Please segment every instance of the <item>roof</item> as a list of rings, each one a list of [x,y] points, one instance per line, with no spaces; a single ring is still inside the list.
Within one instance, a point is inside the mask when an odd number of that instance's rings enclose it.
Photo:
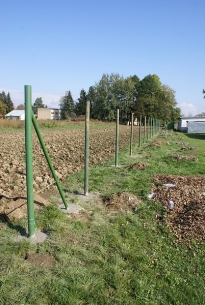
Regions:
[[[14,110],[5,115],[8,116],[13,116],[18,117],[24,114],[25,114],[25,110]]]
[[[190,117],[180,117],[177,119],[181,120],[179,119],[184,120],[187,119],[185,120],[192,119],[205,119],[205,116],[194,116]]]

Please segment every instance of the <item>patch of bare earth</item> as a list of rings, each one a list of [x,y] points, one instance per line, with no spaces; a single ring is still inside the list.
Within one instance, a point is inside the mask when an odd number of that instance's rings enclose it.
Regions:
[[[145,149],[155,148],[163,145],[169,145],[169,142],[157,139],[156,138],[153,142],[147,145],[146,145]]]
[[[173,153],[171,156],[171,158],[178,160],[192,161],[196,161],[194,162],[198,161],[198,158],[194,156],[190,155],[181,155],[177,153]]]
[[[160,175],[155,177],[154,183],[155,187],[152,190],[154,194],[154,199],[158,201],[163,205],[167,212],[166,219],[167,224],[170,229],[180,241],[187,240],[204,240],[205,238],[205,178],[197,176],[184,176],[164,175]],[[172,200],[174,207],[170,209],[169,204]]]
[[[121,210],[127,211],[132,210],[133,212],[136,208],[141,202],[138,198],[138,197],[132,194],[125,192],[119,192],[115,194],[113,194],[110,196],[106,196],[103,200],[103,202],[105,206],[108,210],[123,211]]]
[[[27,198],[24,196],[9,197],[5,195],[1,194],[0,195],[0,215],[4,215],[5,219],[11,219],[13,218],[20,219],[26,216],[27,214]],[[49,205],[49,201],[48,201],[40,196],[35,194],[34,199],[34,209],[37,210],[42,207],[45,206]]]
[[[150,165],[150,164],[146,162],[142,162],[140,161],[136,163],[131,166],[130,169],[135,170],[141,170]]]
[[[44,266],[48,267],[53,266],[55,262],[55,258],[52,256],[48,254],[43,254],[33,253],[35,254],[30,254],[26,259],[27,263],[28,261],[31,265],[38,266]]]

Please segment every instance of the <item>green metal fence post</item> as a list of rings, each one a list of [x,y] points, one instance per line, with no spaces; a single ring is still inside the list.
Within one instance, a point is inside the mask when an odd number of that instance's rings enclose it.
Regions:
[[[142,117],[140,114],[139,127],[139,148],[141,145],[141,125]]]
[[[131,116],[131,127],[130,142],[130,156],[132,156],[132,150],[133,136],[133,117],[134,113],[132,111]]]
[[[67,209],[68,207],[65,197],[58,179],[48,153],[42,137],[34,115],[33,116],[33,112],[32,115],[32,119],[33,125],[37,135],[42,148],[44,153],[45,159],[46,157],[47,162],[52,174],[57,186],[58,190],[60,194],[64,204]]]
[[[86,104],[86,109],[85,126],[85,160],[84,177],[84,195],[87,196],[88,194],[88,180],[89,162],[89,128],[90,110],[90,101],[87,101]]]
[[[35,236],[35,225],[34,210],[34,206],[33,185],[33,177],[32,156],[32,107],[31,109],[32,101],[32,88],[29,84],[24,86],[25,100],[25,139],[26,161],[26,173],[27,195],[27,203],[28,225],[28,231],[29,237]]]
[[[146,120],[146,115],[144,118],[144,144],[146,141],[146,123],[147,125]]]
[[[119,109],[117,109],[116,125],[116,138],[115,153],[115,165],[117,168],[118,164],[118,158],[119,142]]]
[[[147,133],[147,142],[149,140],[149,136],[150,132],[149,133],[150,123],[150,116],[148,119]]]
[[[153,136],[153,118],[151,118],[151,139]]]

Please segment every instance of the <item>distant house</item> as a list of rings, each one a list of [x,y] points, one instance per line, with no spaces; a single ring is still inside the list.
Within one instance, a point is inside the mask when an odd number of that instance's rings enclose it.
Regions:
[[[192,132],[193,128],[196,128],[197,131],[197,126],[201,126],[200,128],[203,126],[205,126],[205,117],[180,117],[178,120],[178,125],[177,130],[179,131],[188,132]],[[202,128],[201,131],[202,134],[204,129],[203,127],[203,131]],[[200,130],[198,130],[198,133],[200,133]]]
[[[5,115],[6,120],[7,119],[20,120],[25,120],[25,110],[14,110]]]
[[[37,111],[37,119],[40,120],[60,120],[61,116],[61,110],[56,108],[38,108]]]

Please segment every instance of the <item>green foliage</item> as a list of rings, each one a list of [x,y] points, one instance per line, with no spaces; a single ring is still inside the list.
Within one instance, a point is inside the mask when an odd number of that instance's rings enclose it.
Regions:
[[[78,115],[85,115],[86,109],[86,103],[87,97],[86,93],[84,89],[82,89],[80,93],[80,99],[79,97],[78,101],[75,106],[75,114]]]
[[[33,105],[32,110],[33,108],[33,113],[36,114],[37,114],[37,109],[40,108],[47,108],[47,106],[43,104],[43,102],[42,97],[38,97],[38,99],[37,97]]]
[[[14,106],[10,96],[10,94],[8,91],[7,95],[3,90],[0,94],[0,102],[1,102],[5,105],[1,107],[3,107],[2,109],[5,113],[5,108],[6,110],[6,114],[12,111],[13,109],[14,111]]]
[[[131,113],[134,112],[135,119],[141,116],[158,119],[165,123],[171,121],[176,121],[181,114],[181,110],[176,107],[177,103],[175,97],[175,91],[168,86],[161,83],[159,76],[149,74],[141,80],[135,75],[125,78],[117,74],[112,73],[110,74],[103,74],[100,80],[95,85],[90,87],[87,94],[83,88],[80,93],[80,97],[75,105],[70,91],[66,92],[66,95],[60,100],[60,105],[62,112],[62,119],[68,119],[74,112],[78,115],[85,115],[85,109],[86,99],[90,100],[90,118],[106,121],[114,121],[116,118],[116,109],[120,108],[120,121],[124,123],[131,120]]]
[[[174,121],[180,116],[180,109],[176,108],[175,91],[168,86],[162,84],[159,77],[156,75],[147,75],[144,79],[140,80],[136,75],[125,78],[117,74],[104,74],[98,83],[89,88],[88,97],[91,102],[91,118],[102,120],[112,121],[116,119],[116,109],[120,108],[120,121],[125,122],[129,121],[131,117],[131,112],[135,112],[135,118],[139,118],[140,115],[159,119],[163,122]],[[83,101],[85,98],[85,92],[84,96]]]
[[[159,77],[155,75],[149,75],[144,78],[140,83],[138,87],[138,96],[135,105],[134,113],[135,112],[139,118],[139,114],[149,117],[156,118],[164,122],[172,121],[176,121],[180,114],[180,109],[176,107],[175,91],[168,86],[162,84]]]
[[[60,101],[61,115],[61,119],[70,119],[68,118],[74,114],[75,107],[74,102],[72,95],[70,91],[67,91],[65,95],[65,96],[62,97]]]
[[[1,113],[4,117],[7,111],[7,108],[5,104],[0,100],[0,115]]]

